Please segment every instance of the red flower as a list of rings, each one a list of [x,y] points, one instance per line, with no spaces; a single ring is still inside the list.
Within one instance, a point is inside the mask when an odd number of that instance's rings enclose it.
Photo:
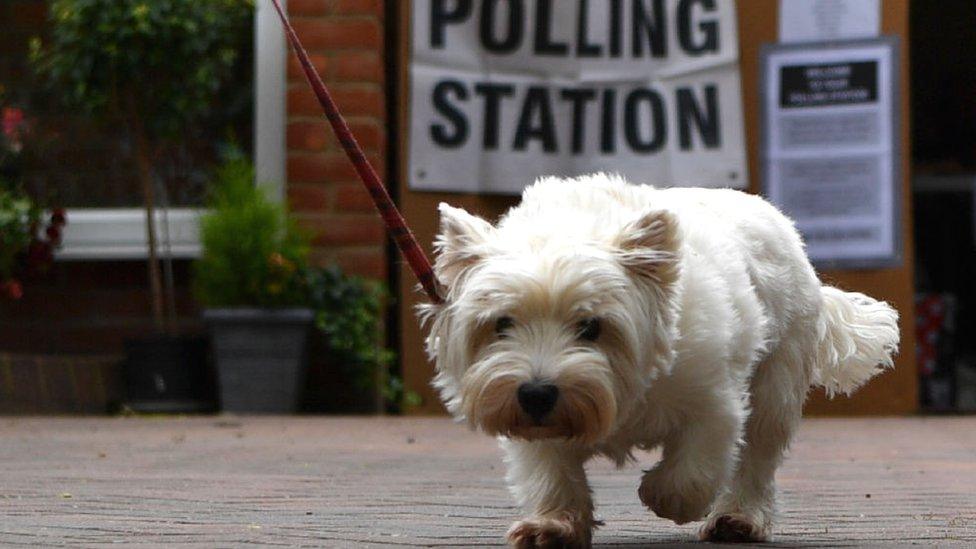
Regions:
[[[16,139],[19,135],[19,130],[24,121],[24,114],[21,109],[13,107],[5,107],[2,112],[2,127],[4,135],[11,139]]]
[[[8,297],[14,300],[18,300],[23,297],[23,288],[19,281],[12,279],[0,284],[0,291]]]
[[[66,214],[64,208],[57,208],[52,211],[52,214],[50,220],[52,224],[58,226],[62,226],[66,224]]]
[[[61,234],[60,225],[52,224],[47,227],[45,232],[48,239],[52,244],[56,246],[60,243],[61,239]]]

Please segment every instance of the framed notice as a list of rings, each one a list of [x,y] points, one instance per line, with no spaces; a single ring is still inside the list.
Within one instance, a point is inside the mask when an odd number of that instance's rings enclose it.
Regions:
[[[898,266],[902,258],[900,197],[901,179],[899,156],[901,150],[898,87],[898,41],[891,37],[871,40],[790,46],[768,45],[762,50],[762,161],[764,193],[797,223],[812,261],[821,268],[865,268]]]
[[[411,1],[409,137],[407,180],[412,190],[516,194],[541,175],[573,176],[600,171],[620,173],[634,182],[666,186],[745,187],[747,182],[735,2],[702,0],[415,0]]]

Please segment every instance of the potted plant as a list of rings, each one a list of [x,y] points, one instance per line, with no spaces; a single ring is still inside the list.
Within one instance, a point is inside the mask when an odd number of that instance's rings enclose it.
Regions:
[[[309,249],[308,239],[282,204],[269,199],[263,189],[255,185],[253,167],[242,158],[227,162],[218,172],[209,205],[209,210],[200,220],[202,255],[194,266],[194,293],[205,308],[204,317],[210,328],[222,410],[236,412],[293,412],[298,410],[303,387],[306,340],[313,316],[312,310],[307,307],[308,297],[306,274]]]
[[[52,0],[49,4],[49,32],[43,43],[39,38],[32,42],[32,61],[37,74],[50,88],[50,95],[72,111],[121,129],[135,181],[139,182],[145,214],[148,286],[155,333],[127,341],[124,373],[128,406],[138,411],[204,411],[212,406],[212,391],[209,387],[204,341],[197,335],[178,333],[175,294],[171,272],[171,257],[164,257],[167,276],[163,276],[158,242],[157,205],[167,205],[173,158],[180,158],[188,143],[200,139],[200,127],[207,126],[245,52],[253,13],[253,0],[176,1]]]

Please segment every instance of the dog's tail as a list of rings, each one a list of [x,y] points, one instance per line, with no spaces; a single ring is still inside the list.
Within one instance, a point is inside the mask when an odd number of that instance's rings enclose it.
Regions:
[[[897,353],[900,336],[898,325],[898,312],[886,303],[857,292],[845,292],[831,286],[822,286],[823,305],[817,327],[818,346],[817,361],[813,371],[813,384],[823,386],[829,396],[839,393],[850,394],[883,369],[893,367],[893,355]]]

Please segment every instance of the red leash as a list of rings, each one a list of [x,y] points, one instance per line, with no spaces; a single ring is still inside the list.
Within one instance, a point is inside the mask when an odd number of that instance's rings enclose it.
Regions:
[[[435,303],[443,303],[431,264],[402,216],[392,201],[385,187],[374,169],[366,158],[322,80],[309,59],[308,55],[283,10],[278,0],[271,0],[281,19],[288,37],[299,60],[309,83],[313,89],[339,142],[354,166],[371,197],[389,232],[428,296]]]

